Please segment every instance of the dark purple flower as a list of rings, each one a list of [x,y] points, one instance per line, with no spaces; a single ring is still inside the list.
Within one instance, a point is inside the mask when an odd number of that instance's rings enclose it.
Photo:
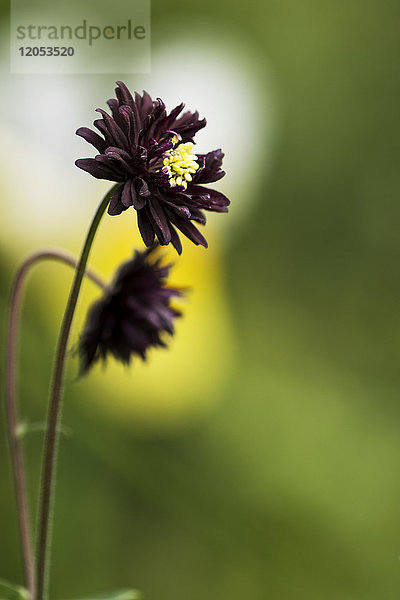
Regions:
[[[95,177],[122,183],[114,192],[108,210],[109,215],[118,215],[131,206],[137,211],[138,226],[146,246],[151,248],[156,237],[161,245],[172,243],[180,255],[182,247],[176,228],[197,245],[207,246],[207,241],[192,222],[204,224],[206,220],[203,210],[226,212],[230,201],[221,193],[202,185],[220,180],[225,174],[221,167],[224,154],[219,149],[205,154],[193,154],[193,139],[196,133],[207,124],[205,119],[200,120],[197,112],[182,112],[184,105],[180,104],[168,114],[161,98],[153,101],[148,93],[131,95],[124,83],[117,81],[116,98],[108,101],[112,116],[101,109],[96,109],[102,116],[93,122],[101,135],[87,128],[79,128],[76,133],[94,146],[100,152],[95,158],[79,159],[75,164]]]
[[[134,257],[119,268],[111,285],[106,290],[102,298],[94,303],[89,310],[84,330],[79,341],[79,351],[82,375],[99,359],[104,359],[110,354],[124,363],[129,364],[132,355],[139,355],[144,361],[148,348],[158,346],[165,347],[164,334],[174,334],[173,320],[182,314],[170,305],[171,298],[181,296],[183,292],[165,285],[165,280],[169,274],[170,266],[162,265],[159,258],[152,258],[155,247],[142,252],[136,251]]]

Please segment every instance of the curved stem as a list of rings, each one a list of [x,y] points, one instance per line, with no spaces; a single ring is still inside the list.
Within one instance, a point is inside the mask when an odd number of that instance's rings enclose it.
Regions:
[[[33,600],[43,600],[47,596],[50,541],[50,525],[52,520],[54,479],[57,454],[59,424],[61,413],[62,386],[65,367],[65,360],[70,331],[85,269],[94,238],[102,217],[118,184],[105,195],[99,206],[90,227],[83,247],[65,311],[58,341],[49,403],[42,472],[42,480],[39,507],[36,574],[37,582],[37,594]]]
[[[27,258],[20,267],[15,277],[11,294],[7,337],[5,402],[6,406],[7,428],[17,505],[17,510],[25,579],[25,583],[31,599],[34,595],[35,581],[33,554],[31,544],[31,530],[28,507],[27,490],[22,447],[18,429],[18,410],[16,392],[16,363],[18,326],[23,287],[26,278],[32,267],[42,260],[50,259],[59,261],[75,267],[77,266],[77,259],[64,251],[56,249],[45,249],[36,252]],[[86,275],[101,287],[106,287],[103,282],[94,272],[87,270]]]

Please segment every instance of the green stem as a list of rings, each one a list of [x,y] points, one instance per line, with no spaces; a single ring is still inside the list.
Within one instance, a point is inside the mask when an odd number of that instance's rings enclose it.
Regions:
[[[81,254],[65,311],[58,341],[48,411],[47,426],[42,469],[42,479],[39,508],[36,575],[37,585],[36,594],[34,600],[44,600],[47,596],[50,546],[51,540],[50,535],[53,507],[54,480],[57,454],[59,431],[59,424],[61,417],[62,386],[65,369],[65,360],[70,331],[83,277],[91,248],[97,230],[103,215],[109,203],[116,186],[114,186],[103,199],[98,208],[88,232]]]
[[[30,598],[33,598],[35,590],[35,579],[34,564],[31,540],[31,527],[29,515],[27,489],[24,462],[18,417],[18,409],[16,385],[17,345],[18,337],[19,319],[23,288],[27,276],[34,265],[43,260],[56,260],[77,267],[77,260],[73,256],[58,249],[44,249],[36,252],[28,257],[19,268],[15,277],[11,293],[7,337],[5,398],[7,429],[17,505],[17,511],[25,581],[25,585],[28,590]],[[101,287],[105,287],[100,278],[90,271],[85,274]]]

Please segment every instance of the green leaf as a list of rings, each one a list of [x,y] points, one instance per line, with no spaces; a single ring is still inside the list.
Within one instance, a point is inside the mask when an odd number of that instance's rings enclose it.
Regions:
[[[88,597],[76,599],[73,600],[142,600],[143,596],[139,591],[131,589],[123,589],[107,593],[99,594]]]
[[[27,434],[34,433],[42,433],[46,431],[47,426],[46,422],[30,423],[23,421],[18,424],[17,429],[17,436],[22,440]],[[59,432],[67,437],[72,437],[73,433],[71,429],[61,424],[58,428]]]
[[[0,578],[0,600],[28,600],[29,595],[28,590],[21,586],[14,584]]]

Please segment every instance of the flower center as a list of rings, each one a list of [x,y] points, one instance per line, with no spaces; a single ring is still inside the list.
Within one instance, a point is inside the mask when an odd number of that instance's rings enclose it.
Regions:
[[[192,176],[199,169],[199,165],[197,161],[197,157],[192,151],[194,144],[190,142],[184,143],[179,143],[179,138],[175,135],[172,139],[174,144],[173,148],[164,154],[163,166],[163,171],[168,175],[170,187],[182,186],[185,190],[187,188],[188,182],[192,181]]]

